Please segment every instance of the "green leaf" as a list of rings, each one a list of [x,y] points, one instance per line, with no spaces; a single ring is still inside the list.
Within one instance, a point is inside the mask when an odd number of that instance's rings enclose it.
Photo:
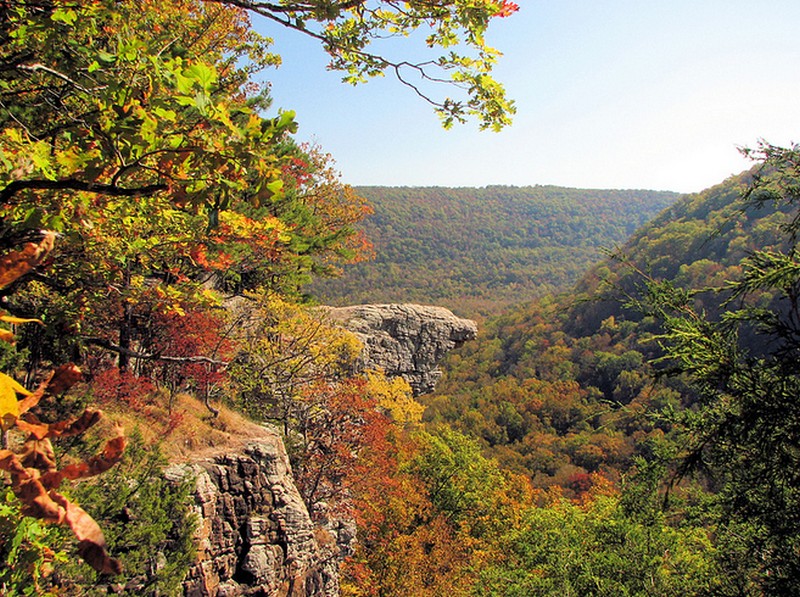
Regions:
[[[116,62],[117,56],[106,51],[102,50],[98,50],[97,55],[98,59],[102,62],[109,64]]]
[[[210,91],[212,87],[217,80],[217,73],[214,68],[203,63],[195,63],[184,71],[185,76],[198,82],[205,91]]]
[[[53,11],[50,17],[52,21],[57,22],[63,23],[68,25],[72,25],[76,22],[77,18],[77,14],[74,10],[67,8],[58,8]]]
[[[282,180],[276,180],[267,184],[266,187],[272,194],[277,195],[282,191],[284,184]]]

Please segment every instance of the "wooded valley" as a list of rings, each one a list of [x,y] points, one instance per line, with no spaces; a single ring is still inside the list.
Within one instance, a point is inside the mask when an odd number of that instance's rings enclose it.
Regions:
[[[457,100],[418,89],[448,126],[471,116],[484,128],[503,128],[515,109],[490,72],[498,53],[484,41],[488,23],[520,9],[506,0],[411,3],[208,1],[47,1],[0,3],[0,591],[1,595],[299,595],[314,597],[568,596],[788,596],[800,594],[800,266],[798,262],[800,148],[762,144],[747,151],[754,167],[698,194],[551,187],[417,188],[349,187],[322,148],[297,141],[295,113],[272,110],[269,89],[253,76],[281,59],[251,25],[256,14],[318,40],[349,83],[399,69],[401,65],[372,52],[371,41],[433,27],[424,43],[444,55],[413,66],[426,82],[451,84]],[[369,344],[365,312],[356,313],[357,334],[320,304],[367,302],[431,301],[480,320],[480,329],[441,310],[397,308],[388,333]],[[387,367],[366,366],[364,351],[379,346],[394,360],[429,365],[445,357],[436,391],[425,395]],[[436,330],[413,314],[446,322]],[[425,388],[439,375],[427,369]]]
[[[544,187],[488,187],[479,189],[427,188],[356,188],[357,192],[368,200],[374,211],[360,225],[373,245],[374,259],[348,266],[340,277],[317,280],[309,290],[326,304],[401,302],[439,303],[465,316],[497,312],[502,307],[567,289],[602,255],[601,251],[622,244],[639,227],[677,199],[678,195],[670,192],[575,189]]]

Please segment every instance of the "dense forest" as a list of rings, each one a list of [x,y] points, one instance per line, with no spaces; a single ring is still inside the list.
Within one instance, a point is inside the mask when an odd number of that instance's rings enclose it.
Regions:
[[[477,440],[502,467],[531,478],[533,486],[579,502],[611,485],[620,488],[624,518],[636,520],[644,513],[628,500],[641,500],[648,486],[657,512],[688,537],[702,530],[707,552],[727,578],[693,580],[686,594],[740,595],[797,594],[796,526],[790,519],[797,488],[790,445],[796,435],[794,399],[797,311],[795,245],[797,222],[796,196],[785,191],[797,183],[797,156],[768,147],[762,152],[770,166],[737,176],[703,192],[680,200],[639,231],[613,256],[591,268],[570,294],[546,297],[511,308],[485,325],[477,340],[447,358],[447,376],[434,395],[423,397],[426,422],[451,426]],[[555,565],[545,550],[530,552],[541,530],[539,521],[525,531],[528,544],[514,540],[512,561]],[[508,582],[513,594],[552,594],[522,580]],[[591,528],[594,505],[580,515]],[[612,548],[592,546],[599,553]]]
[[[416,68],[440,67],[468,92],[460,99],[427,97],[447,125],[472,115],[487,129],[506,125],[514,107],[489,75],[496,56],[483,37],[490,21],[519,9],[507,0],[456,0],[444,3],[377,2],[381,10],[365,11],[360,3],[310,1],[290,5],[223,0],[47,2],[0,2],[0,548],[0,592],[4,595],[177,595],[198,548],[191,479],[168,478],[164,468],[211,453],[228,454],[257,432],[281,439],[290,460],[299,501],[336,574],[340,595],[385,597],[603,595],[791,596],[800,594],[800,408],[800,267],[798,263],[800,148],[763,145],[750,151],[754,169],[696,195],[550,188],[457,190],[361,189],[367,199],[341,181],[324,150],[297,142],[294,113],[271,113],[269,92],[252,76],[280,59],[250,26],[255,13],[318,39],[351,83],[401,66],[370,52],[370,41],[431,26],[426,42],[446,55]],[[363,274],[367,287],[404,283],[411,297],[434,278],[446,281],[429,299],[490,313],[478,338],[450,356],[439,391],[415,400],[407,381],[358,368],[358,338],[330,322],[306,293],[314,279],[370,257],[370,229],[383,273]],[[342,549],[324,524],[335,519],[354,528],[352,548]],[[620,249],[579,276],[601,247],[624,243]],[[372,198],[377,220],[360,229]],[[450,52],[455,46],[478,54],[474,58]]]
[[[610,249],[624,242],[636,229],[677,199],[678,195],[670,192],[572,189],[548,186],[526,187],[495,186],[477,189],[360,187],[355,190],[369,201],[374,211],[360,225],[374,246],[374,259],[346,266],[341,276],[317,281],[309,288],[323,303],[334,304],[405,302],[436,303],[466,315],[494,312],[506,305],[564,290],[577,281],[586,269],[600,258],[602,249]]]

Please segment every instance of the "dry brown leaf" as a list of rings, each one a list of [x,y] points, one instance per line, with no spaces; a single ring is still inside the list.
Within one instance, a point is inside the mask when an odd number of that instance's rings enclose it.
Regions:
[[[56,396],[63,394],[82,378],[82,373],[79,367],[72,363],[70,363],[57,367],[46,383],[45,393]]]
[[[70,465],[62,469],[57,473],[63,478],[74,480],[97,475],[107,470],[116,464],[121,458],[123,454],[126,442],[124,437],[117,437],[107,442],[106,445],[101,453],[84,461]]]
[[[88,409],[83,412],[81,416],[74,420],[70,421],[63,421],[55,423],[49,425],[48,437],[67,437],[81,434],[97,423],[102,417],[102,411]]]
[[[25,398],[17,403],[19,414],[25,413],[36,406],[45,394],[52,395],[59,395],[65,392],[81,378],[82,374],[79,368],[75,365],[71,363],[59,367],[52,372],[39,386],[36,391],[25,396]]]
[[[29,421],[21,418],[16,420],[16,426],[21,430],[29,433],[39,440],[44,439],[47,435],[49,431],[49,425],[37,421],[39,420]],[[25,418],[32,418],[29,413]]]
[[[36,469],[42,473],[49,471],[57,470],[57,466],[53,447],[49,439],[45,438],[40,440],[35,438],[30,438],[25,443],[20,458],[20,462],[27,468]]]
[[[78,551],[82,558],[97,571],[104,574],[119,574],[122,570],[121,563],[117,560],[109,557],[106,551],[106,543],[101,529],[91,516],[78,506],[54,491],[49,494],[62,506],[66,513],[65,521],[70,527],[78,540]]]
[[[18,484],[12,484],[12,490],[21,503],[20,511],[23,515],[37,518],[50,523],[63,523],[65,519],[65,509],[52,499],[43,485],[39,480],[29,476],[28,478],[20,480]]]
[[[32,269],[41,262],[52,249],[55,241],[55,233],[51,232],[47,232],[40,243],[26,243],[20,251],[12,251],[0,257],[0,288],[7,286]]]
[[[64,476],[61,471],[49,471],[39,476],[39,481],[42,485],[47,491],[58,489],[61,483],[64,479]]]
[[[22,400],[18,402],[18,409],[20,414],[25,413],[37,405],[41,399],[44,395],[44,387],[39,387],[36,391],[31,394],[27,396]]]
[[[9,450],[5,449],[0,451],[0,470],[4,470],[12,474],[12,479],[14,475],[26,475],[27,472],[16,454]]]

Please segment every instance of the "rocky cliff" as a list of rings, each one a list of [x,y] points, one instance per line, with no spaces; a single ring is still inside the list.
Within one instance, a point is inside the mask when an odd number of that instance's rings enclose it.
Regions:
[[[328,312],[331,319],[352,332],[360,339],[364,346],[361,358],[361,368],[382,368],[387,376],[401,376],[409,382],[416,396],[431,392],[441,375],[438,365],[447,352],[463,343],[476,337],[477,327],[476,322],[457,317],[447,309],[440,307],[409,304],[385,304],[329,308]]]
[[[167,470],[169,477],[180,478],[189,475],[196,479],[194,508],[199,518],[198,538],[198,558],[184,581],[184,594],[191,597],[229,597],[249,595],[304,597],[326,597],[338,595],[338,575],[334,549],[336,538],[324,529],[315,528],[293,480],[287,454],[278,434],[265,427],[263,437],[250,441],[239,450],[215,456],[186,465],[176,465]]]
[[[193,506],[198,516],[198,558],[184,581],[184,594],[191,597],[277,596],[282,597],[333,597],[339,594],[338,568],[339,558],[351,552],[355,531],[352,522],[328,519],[323,512],[316,512],[313,522],[293,480],[287,452],[278,433],[264,426],[242,445],[189,463],[170,467],[166,474],[175,479],[190,477],[196,480]],[[399,375],[407,379],[417,395],[432,391],[441,373],[437,366],[447,351],[476,336],[476,323],[459,318],[444,308],[403,304],[399,305],[368,305],[329,309],[330,318],[358,336],[364,345],[359,367],[364,368],[382,368],[389,377]]]

